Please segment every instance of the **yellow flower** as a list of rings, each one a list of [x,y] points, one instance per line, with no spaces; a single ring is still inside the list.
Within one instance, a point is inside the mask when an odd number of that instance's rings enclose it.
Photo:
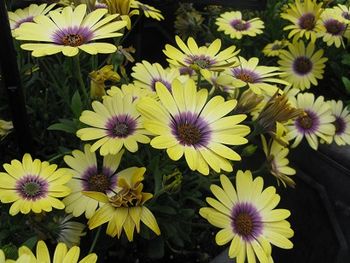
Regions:
[[[142,192],[143,188],[142,182],[144,178],[145,168],[132,167],[121,171],[118,175],[118,181],[117,185],[119,189],[116,191],[115,195],[108,196],[102,193],[94,192],[85,192],[86,195],[99,201],[104,203],[102,207],[98,209],[88,222],[89,229],[93,229],[107,222],[108,222],[106,233],[111,236],[120,238],[123,229],[129,241],[133,241],[133,236],[135,228],[136,228],[137,233],[140,233],[140,222],[142,222],[154,232],[155,234],[160,235],[160,230],[153,214],[144,204],[147,200],[151,199],[153,195],[149,193]]]
[[[338,49],[341,45],[345,48],[344,42],[343,41],[343,37],[348,26],[350,22],[350,20],[347,20],[343,17],[338,12],[333,9],[332,9],[327,8],[321,15],[322,27],[319,33],[318,34],[319,38],[320,36],[324,42],[326,42],[327,46],[335,45]]]
[[[208,92],[205,88],[197,91],[196,86],[194,81],[190,79],[184,84],[177,80],[172,83],[172,87],[170,91],[159,82],[156,86],[156,91],[160,101],[146,97],[140,100],[137,107],[145,119],[144,124],[145,128],[150,132],[156,135],[151,142],[151,146],[157,149],[166,149],[169,157],[173,160],[178,161],[184,154],[187,164],[191,170],[196,170],[205,175],[209,175],[209,166],[217,172],[222,169],[225,171],[232,171],[232,166],[229,160],[239,161],[241,158],[237,153],[226,145],[242,145],[248,142],[245,137],[250,131],[249,127],[240,124],[247,116],[243,114],[227,116],[235,107],[238,101],[234,100],[225,101],[223,97],[219,96],[215,96],[208,101]]]
[[[157,9],[152,6],[145,4],[142,3],[138,1],[135,0],[131,2],[131,7],[139,9],[143,11],[144,15],[148,18],[152,18],[159,21],[164,19],[163,15],[162,15],[160,10]]]
[[[322,79],[325,67],[325,63],[328,59],[323,56],[324,51],[321,49],[315,51],[315,45],[310,42],[306,47],[303,41],[298,41],[288,45],[288,51],[286,50],[281,51],[280,58],[278,62],[280,66],[280,70],[286,73],[280,76],[287,81],[292,84],[292,87],[302,90],[311,88],[310,87],[312,83],[315,87],[318,83],[317,79]]]
[[[113,21],[118,15],[103,16],[107,13],[107,9],[98,9],[86,15],[86,5],[83,4],[78,6],[74,9],[70,6],[63,8],[62,11],[55,10],[50,12],[48,17],[41,15],[34,18],[34,22],[24,23],[15,31],[15,36],[17,40],[24,40],[29,42],[34,41],[36,43],[26,43],[21,45],[21,49],[32,51],[33,56],[38,57],[55,54],[61,52],[66,56],[76,56],[80,49],[92,55],[99,53],[112,53],[117,50],[116,46],[112,44],[104,42],[93,42],[91,41],[102,39],[122,36],[122,33],[116,32],[126,26],[126,22],[122,21]]]
[[[134,79],[135,86],[155,92],[155,86],[157,82],[159,82],[166,86],[169,90],[171,88],[171,84],[180,74],[178,68],[170,68],[164,69],[159,63],[155,63],[151,64],[147,61],[143,60],[141,63],[137,63],[132,69],[131,75]]]
[[[30,261],[25,261],[28,263],[40,263],[44,262],[51,263],[49,262],[60,263],[67,263],[65,262],[74,263],[95,263],[97,260],[97,255],[94,253],[89,254],[83,258],[84,259],[79,260],[80,249],[78,246],[74,246],[68,250],[66,244],[62,243],[58,243],[55,249],[52,262],[49,251],[44,241],[40,240],[37,244],[36,249],[36,257],[33,253],[28,247],[24,246],[20,247],[18,251],[19,257],[26,255],[30,257]]]
[[[108,7],[108,13],[111,14],[118,14],[120,15],[122,20],[124,20],[127,24],[126,26],[129,31],[131,28],[131,22],[130,17],[134,15],[138,15],[140,11],[136,10],[131,10],[130,12],[131,5],[134,0],[102,0],[101,2],[106,4]]]
[[[78,217],[84,213],[86,218],[88,219],[92,216],[99,206],[99,202],[82,194],[83,191],[96,191],[104,193],[109,193],[115,191],[117,186],[117,170],[124,152],[123,150],[116,154],[104,156],[102,166],[98,165],[98,161],[94,152],[91,152],[91,146],[87,144],[84,147],[84,152],[77,150],[73,150],[72,155],[66,155],[64,158],[65,163],[71,168],[70,171],[73,175],[73,179],[68,182],[67,186],[71,188],[72,190],[71,194],[64,198],[62,202],[66,205],[65,212],[74,214],[73,216]]]
[[[295,140],[291,147],[296,147],[301,141],[305,137],[311,148],[317,151],[318,145],[318,138],[320,138],[327,143],[330,144],[335,133],[335,127],[332,123],[337,119],[332,115],[330,105],[325,102],[323,96],[318,96],[315,101],[315,95],[311,93],[305,93],[303,94],[299,93],[297,98],[291,101],[293,105],[297,108],[304,110],[304,114],[301,116],[295,119],[292,123],[287,126],[288,132],[286,137],[288,141],[289,140],[295,139]]]
[[[134,102],[135,101],[136,101],[143,97],[147,96],[156,97],[155,92],[153,92],[148,89],[142,88],[133,84],[124,84],[120,87],[122,88],[115,87],[117,86],[112,86],[107,92],[108,95],[113,97],[115,95],[119,93],[120,94],[122,94],[122,96],[129,95],[131,95]]]
[[[293,42],[304,36],[308,40],[310,39],[312,43],[315,43],[317,36],[317,32],[321,31],[321,25],[320,16],[323,10],[322,7],[323,3],[321,2],[317,4],[316,0],[304,0],[306,1],[299,0],[295,0],[295,3],[290,3],[289,8],[285,12],[281,14],[281,17],[291,22],[292,24],[285,27],[284,26],[284,30],[291,30],[287,38],[293,38]]]
[[[265,56],[272,57],[279,56],[281,51],[282,50],[289,45],[289,41],[285,40],[280,40],[282,41],[276,40],[272,43],[270,43],[265,46],[262,51]]]
[[[338,4],[338,5],[333,7],[333,10],[339,15],[343,18],[349,23],[350,23],[350,6],[349,6]],[[350,26],[347,26],[347,27],[344,33],[344,37],[348,39],[349,41],[350,37]]]
[[[52,211],[52,207],[59,209],[63,209],[65,204],[57,198],[66,196],[70,193],[70,189],[65,184],[71,179],[72,175],[68,170],[63,168],[57,170],[57,165],[46,162],[47,161],[42,162],[38,159],[32,160],[31,154],[25,154],[21,162],[18,160],[12,160],[11,164],[5,163],[3,166],[6,172],[7,173],[0,173],[0,199],[2,203],[13,203],[10,208],[9,212],[11,215],[15,215],[20,212],[27,215],[31,210],[35,213],[40,213],[44,211],[48,212]]]
[[[216,19],[216,25],[218,25],[218,31],[224,31],[225,34],[229,35],[233,39],[241,39],[245,35],[251,36],[253,37],[264,32],[261,30],[264,29],[264,22],[258,18],[254,18],[250,20],[246,21],[242,19],[242,13],[239,11],[229,11],[231,12],[226,12],[220,15],[220,17]]]
[[[255,57],[249,59],[248,62],[244,57],[239,56],[239,66],[227,70],[228,73],[233,76],[236,80],[235,85],[241,87],[247,85],[251,90],[257,94],[266,94],[271,96],[279,90],[276,84],[289,85],[289,83],[279,78],[282,73],[280,72],[278,67],[264,66],[258,65],[259,59]]]
[[[236,190],[226,175],[221,175],[220,180],[222,187],[215,185],[211,185],[210,188],[216,199],[207,196],[206,201],[211,207],[201,208],[199,212],[209,223],[221,229],[216,235],[215,240],[218,245],[224,245],[231,242],[228,252],[230,258],[236,258],[238,263],[248,262],[249,263],[256,263],[256,256],[259,261],[264,263],[273,262],[271,255],[272,248],[270,244],[286,249],[290,249],[294,246],[289,239],[295,234],[289,225],[289,221],[284,220],[290,216],[290,212],[285,209],[275,209],[280,200],[280,196],[276,193],[276,189],[271,186],[263,190],[263,180],[260,176],[253,180],[250,170],[245,172],[238,171],[236,177]]]
[[[327,103],[329,104],[331,108],[332,114],[335,118],[335,120],[333,123],[335,127],[335,131],[334,140],[337,145],[349,145],[350,143],[350,113],[347,107],[344,107],[343,102],[339,100],[339,101],[332,100]]]
[[[108,154],[116,154],[124,147],[131,152],[136,152],[138,149],[138,143],[149,143],[150,139],[146,135],[147,133],[143,127],[143,122],[139,112],[136,109],[136,103],[131,94],[122,95],[121,91],[112,96],[105,96],[102,103],[98,101],[92,102],[93,111],[87,110],[83,111],[79,119],[83,123],[87,124],[89,127],[78,130],[77,135],[82,141],[97,140],[91,147],[91,151],[95,151],[100,148],[100,153],[103,157]]]
[[[120,80],[120,77],[118,73],[113,70],[113,65],[106,65],[100,69],[96,71],[89,72],[89,76],[91,80],[90,85],[90,94],[91,98],[97,99],[100,98],[106,94],[105,90],[106,86],[105,85],[105,81],[109,81],[116,82]]]
[[[56,4],[55,3],[48,6],[47,4],[40,4],[42,5],[33,4],[23,9],[17,9],[16,11],[12,12],[8,12],[8,15],[11,29],[14,34],[13,30],[17,29],[22,23],[29,22],[33,22],[33,19],[37,16],[42,15],[46,15],[50,10],[54,8]]]
[[[266,156],[269,170],[272,175],[276,177],[278,184],[282,183],[286,188],[286,185],[293,187],[295,186],[295,182],[289,177],[296,173],[295,169],[288,166],[289,162],[287,158],[286,158],[289,152],[288,148],[282,145],[278,141],[271,139],[268,145],[265,137],[261,136],[262,140],[263,150]]]
[[[180,50],[168,44],[165,47],[164,54],[168,57],[167,61],[171,64],[178,67],[184,67],[197,71],[195,72],[204,71],[221,71],[227,68],[234,66],[237,62],[236,56],[240,50],[236,51],[236,47],[233,45],[222,51],[220,51],[221,45],[221,40],[217,39],[208,46],[209,47],[203,46],[199,47],[193,38],[189,37],[187,41],[187,45],[183,42],[179,36],[175,37],[176,42],[180,49]]]

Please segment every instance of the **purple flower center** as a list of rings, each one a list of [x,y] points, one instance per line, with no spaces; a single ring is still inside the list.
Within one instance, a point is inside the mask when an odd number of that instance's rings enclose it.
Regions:
[[[16,185],[16,189],[18,193],[22,198],[34,201],[46,197],[48,192],[48,185],[47,181],[37,175],[27,175],[17,181]]]
[[[170,125],[172,129],[172,133],[182,145],[198,147],[206,146],[210,140],[211,132],[208,123],[199,116],[191,112],[184,112],[174,117],[173,118]]]
[[[188,56],[185,60],[185,62],[192,66],[196,69],[198,67],[202,69],[204,69],[208,68],[212,65],[215,64],[215,61],[211,58],[207,56],[203,55],[188,55]]]
[[[76,47],[88,42],[93,38],[93,33],[89,28],[85,27],[80,27],[74,26],[76,27],[71,27],[63,29],[60,29],[54,32],[52,36],[53,42],[60,45]]]
[[[167,81],[160,78],[152,78],[151,84],[151,88],[154,92],[155,91],[155,87],[157,82],[161,82],[162,84],[166,86],[166,87],[170,92],[171,88],[171,84]]]
[[[33,18],[34,18],[33,16],[29,16],[29,17],[24,18],[16,22],[13,28],[11,28],[12,30],[18,28],[22,23],[29,22],[33,22]]]
[[[131,135],[135,132],[136,128],[136,120],[132,117],[127,114],[120,114],[122,115],[115,116],[108,120],[106,127],[108,136],[109,136],[113,138],[119,137],[117,138],[125,138]]]
[[[186,75],[193,76],[195,72],[192,68],[188,67],[180,67],[179,69],[180,75]]]
[[[325,21],[324,25],[328,33],[332,35],[339,36],[337,35],[342,35],[346,28],[346,25],[335,19],[330,19],[326,21]]]
[[[336,116],[336,118],[334,122],[333,123],[335,126],[336,131],[335,132],[336,135],[340,135],[343,134],[346,128],[346,123],[343,118],[339,117],[341,116]]]
[[[106,193],[107,192],[111,189],[113,189],[116,183],[116,177],[110,169],[105,167],[102,169],[102,173],[98,173],[97,169],[98,168],[94,166],[88,168],[81,177],[83,181],[82,184],[84,192],[85,191],[94,191]]]
[[[315,27],[316,22],[315,15],[311,13],[305,13],[307,14],[303,14],[299,19],[299,27],[302,29],[309,30],[313,30]]]
[[[300,132],[304,134],[305,133],[314,133],[318,128],[320,124],[320,121],[317,115],[313,112],[309,110],[305,110],[305,115],[301,116],[296,119],[296,126],[299,131]]]
[[[230,24],[235,30],[240,31],[245,31],[249,29],[250,27],[250,23],[239,19],[235,19],[230,22]]]
[[[248,83],[255,83],[260,82],[260,76],[256,73],[250,70],[242,68],[237,67],[237,68],[232,69],[233,76],[236,78]]]
[[[293,68],[296,73],[300,75],[305,75],[311,72],[313,67],[313,63],[312,62],[309,58],[304,56],[296,57],[293,63]]]
[[[250,241],[260,236],[261,232],[262,234],[263,224],[262,219],[257,209],[252,204],[244,202],[245,203],[237,203],[233,208],[231,214],[231,224],[233,231],[241,237],[246,241]]]

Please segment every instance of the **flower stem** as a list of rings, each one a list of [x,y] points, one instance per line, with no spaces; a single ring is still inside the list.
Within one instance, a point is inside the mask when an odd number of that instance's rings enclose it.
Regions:
[[[88,254],[92,253],[95,247],[101,231],[101,227],[102,226],[98,227],[97,231],[94,237],[93,243],[92,243],[90,248]]]
[[[83,94],[84,100],[84,101],[88,103],[89,101],[89,96],[86,89],[82,76],[81,68],[80,65],[79,54],[75,56],[74,55],[73,60],[75,71],[75,76],[79,84],[79,86]]]

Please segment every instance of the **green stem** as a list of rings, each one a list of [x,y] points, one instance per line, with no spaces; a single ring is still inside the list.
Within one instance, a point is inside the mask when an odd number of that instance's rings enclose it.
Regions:
[[[89,250],[88,254],[92,253],[95,247],[100,234],[102,228],[100,227],[102,226],[98,227],[97,232],[94,237],[94,238],[93,242]]]
[[[89,102],[90,99],[85,86],[82,76],[81,68],[80,65],[79,54],[73,57],[73,62],[74,66],[75,76],[79,84],[79,86],[83,94],[84,100],[85,102]]]

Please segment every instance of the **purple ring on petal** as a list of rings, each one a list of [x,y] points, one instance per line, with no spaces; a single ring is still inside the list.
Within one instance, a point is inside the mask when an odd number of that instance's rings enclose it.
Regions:
[[[199,67],[202,69],[208,68],[211,66],[216,63],[216,61],[210,57],[205,55],[187,55],[187,56],[184,61],[190,65]]]
[[[172,134],[176,137],[180,144],[187,146],[193,146],[197,148],[207,146],[210,140],[212,131],[211,130],[208,123],[202,118],[196,114],[189,112],[184,112],[173,117],[170,124]]]
[[[238,68],[233,68],[231,71],[234,77],[248,83],[257,83],[261,82],[261,76],[255,72],[244,68],[242,68],[236,67]]]
[[[131,135],[135,132],[137,124],[135,119],[129,115],[127,114],[122,114],[113,117],[108,120],[105,126],[107,130],[107,135],[112,138],[125,138]]]
[[[16,182],[16,186],[15,188],[18,194],[24,199],[34,201],[38,200],[47,196],[48,192],[48,182],[44,179],[36,175],[26,175],[20,179]]]
[[[90,28],[86,27],[83,27],[75,26],[73,27],[72,27],[56,30],[51,37],[53,42],[59,45],[70,46],[74,47],[79,46],[92,40],[93,36],[93,32]]]
[[[338,116],[336,116],[336,119],[333,124],[334,124],[334,125],[336,129],[335,134],[337,135],[341,135],[345,132],[346,128],[346,122],[342,117]]]
[[[33,16],[29,16],[29,17],[24,18],[16,22],[13,28],[10,28],[13,30],[18,28],[22,23],[29,22],[33,22],[34,17]]]
[[[258,237],[262,234],[263,226],[262,218],[260,214],[254,205],[246,202],[236,203],[233,208],[231,212],[231,224],[233,231],[243,239],[248,242],[253,240]]]
[[[168,81],[161,78],[152,78],[151,83],[151,87],[152,91],[153,91],[157,90],[155,88],[157,82],[159,82],[163,84],[170,92],[171,90],[171,83],[168,82]]]

